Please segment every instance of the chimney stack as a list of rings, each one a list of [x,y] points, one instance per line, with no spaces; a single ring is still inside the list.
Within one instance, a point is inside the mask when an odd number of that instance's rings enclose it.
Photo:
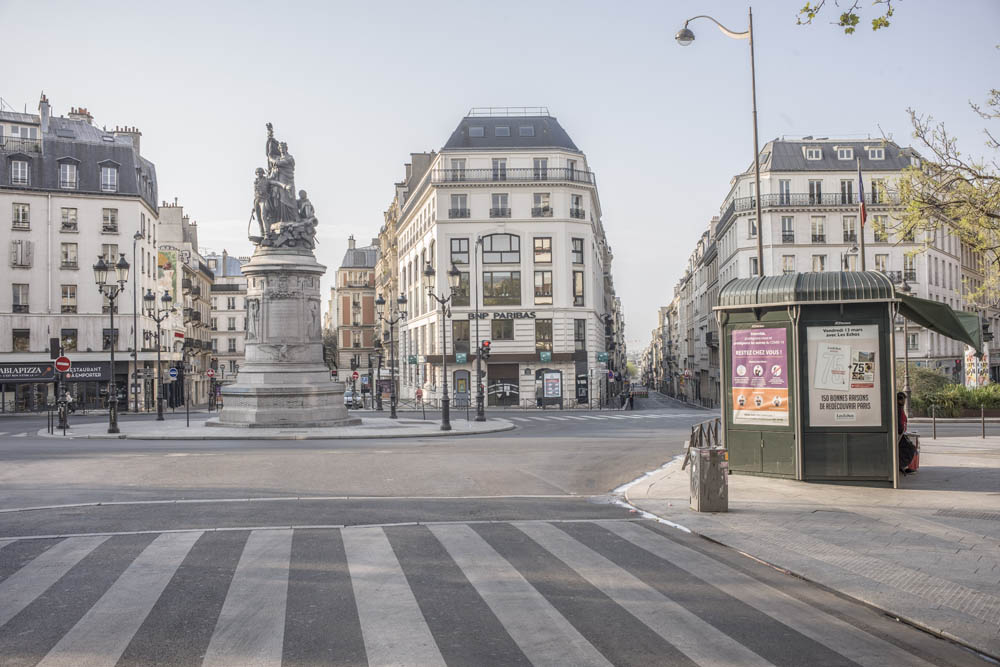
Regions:
[[[72,107],[68,116],[71,120],[80,120],[85,121],[89,124],[93,125],[93,115],[84,107]]]
[[[355,239],[353,235],[353,234],[348,237],[348,247],[350,250],[354,250],[356,246]]]
[[[115,137],[122,136],[129,137],[137,155],[140,155],[140,144],[141,132],[135,127],[129,127],[127,126],[123,128],[116,126],[114,132]]]
[[[43,135],[49,133],[50,110],[50,106],[46,96],[42,91],[38,107],[41,124],[41,130]]]
[[[374,237],[371,241],[371,246],[376,248],[380,246],[378,237]]]

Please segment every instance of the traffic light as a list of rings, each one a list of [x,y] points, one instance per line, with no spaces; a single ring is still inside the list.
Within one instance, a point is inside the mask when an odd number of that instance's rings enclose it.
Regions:
[[[490,350],[491,342],[488,340],[482,340],[480,348],[480,355],[483,360],[488,360],[490,355]]]
[[[993,340],[994,336],[989,329],[989,324],[986,322],[982,322],[982,342],[989,342]]]

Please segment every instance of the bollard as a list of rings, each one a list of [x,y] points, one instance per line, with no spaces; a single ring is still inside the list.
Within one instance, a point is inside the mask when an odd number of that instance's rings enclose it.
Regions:
[[[986,436],[985,417],[985,413],[984,406],[981,405],[981,421],[982,437],[984,440]]]
[[[932,406],[932,439],[936,439],[936,406]]]

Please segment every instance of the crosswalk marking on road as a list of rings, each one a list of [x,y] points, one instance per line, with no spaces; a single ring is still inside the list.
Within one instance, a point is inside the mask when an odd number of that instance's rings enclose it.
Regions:
[[[612,664],[586,640],[523,576],[467,525],[436,525],[429,528],[443,545],[530,661],[536,665],[583,665],[606,666]]]
[[[35,599],[47,590],[81,560],[106,540],[105,536],[68,538],[56,544],[2,582],[0,582],[0,626],[4,625]]]
[[[855,622],[819,599],[794,597],[771,578],[753,576],[755,564],[741,570],[687,536],[672,536],[645,520],[597,519],[590,521],[439,522],[415,526],[248,529],[240,534],[198,530],[161,533],[144,541],[125,535],[44,539],[0,539],[0,573],[0,647],[19,664],[74,665],[146,664],[159,655],[175,655],[181,642],[189,649],[182,661],[213,665],[276,665],[335,661],[376,665],[439,665],[471,662],[548,665],[673,664],[754,665],[850,662],[865,667],[887,664],[930,665],[916,653],[922,645],[904,633],[917,632],[892,623],[892,642],[870,621]],[[104,566],[109,576],[92,576]]]
[[[344,528],[342,534],[368,660],[371,665],[445,665],[444,660],[424,619],[422,613],[390,544],[382,529],[377,527]]]
[[[184,558],[201,534],[197,532],[161,534],[140,554],[100,599],[39,663],[41,667],[82,667],[115,663],[123,652]]]
[[[281,665],[288,576],[293,530],[260,530],[251,532],[233,576],[228,593],[217,622],[203,664],[211,666],[230,666],[253,665],[258,666]]]

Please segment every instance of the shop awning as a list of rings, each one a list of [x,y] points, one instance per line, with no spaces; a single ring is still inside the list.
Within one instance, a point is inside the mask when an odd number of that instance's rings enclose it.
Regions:
[[[953,310],[949,305],[896,292],[896,296],[900,301],[900,315],[921,326],[945,336],[972,346],[980,355],[983,349],[982,332],[978,314]]]

